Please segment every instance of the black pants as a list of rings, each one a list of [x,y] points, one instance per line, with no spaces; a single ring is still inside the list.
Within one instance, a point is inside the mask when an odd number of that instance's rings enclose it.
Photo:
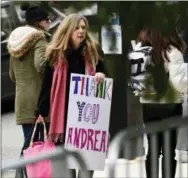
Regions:
[[[182,115],[182,104],[143,104],[143,118],[145,123],[147,123],[153,121],[158,121],[162,120],[166,118],[175,116]],[[162,152],[162,178],[168,178],[165,175],[167,169],[165,167],[164,161],[167,155],[164,154],[164,134],[162,133],[156,133],[157,149],[157,156],[154,161],[150,159],[152,159],[152,154],[151,147],[152,143],[150,134],[147,136],[148,140],[148,153],[146,161],[146,172],[147,178],[158,178],[158,174],[157,177],[153,177],[152,169],[151,167],[154,162],[158,163],[156,168],[155,166],[155,171],[159,174],[158,172],[159,168],[159,158]],[[177,137],[176,130],[170,130],[170,145],[169,149],[170,165],[169,164],[170,170],[170,174],[171,174],[169,178],[173,178],[175,177],[176,169],[176,165],[177,163],[175,159],[175,150],[177,141]]]
[[[23,146],[21,150],[20,157],[24,156],[23,155],[23,150],[27,149],[29,146],[31,139],[34,127],[34,124],[23,124],[22,127],[24,138],[24,142]],[[44,129],[42,124],[38,124],[37,127],[36,132],[34,137],[34,141],[43,141],[44,139]],[[16,176],[14,177],[18,178],[27,177],[26,169],[25,167],[23,168],[17,169],[16,172]],[[49,127],[49,123],[46,123],[46,128],[48,133]]]

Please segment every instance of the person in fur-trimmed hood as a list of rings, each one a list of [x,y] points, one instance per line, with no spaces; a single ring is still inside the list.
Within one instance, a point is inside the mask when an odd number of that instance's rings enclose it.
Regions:
[[[12,81],[14,81],[16,86],[15,108],[16,118],[16,122],[18,125],[22,125],[24,140],[25,140],[21,154],[22,155],[24,149],[28,148],[30,141],[34,123],[36,119],[35,112],[35,108],[36,108],[42,81],[43,75],[44,67],[46,60],[45,54],[46,46],[51,35],[47,32],[49,27],[49,21],[48,14],[45,10],[38,6],[31,6],[27,3],[21,5],[21,9],[25,12],[25,17],[27,25],[19,27],[12,31],[9,37],[8,42],[8,50],[10,54],[10,62],[9,75]],[[40,125],[37,129],[36,139],[37,140],[39,131],[43,129]],[[22,176],[23,171],[21,171]],[[21,175],[16,176],[20,177]]]

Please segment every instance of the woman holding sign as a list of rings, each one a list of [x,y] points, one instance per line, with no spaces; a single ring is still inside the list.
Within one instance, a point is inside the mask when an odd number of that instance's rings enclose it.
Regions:
[[[102,61],[103,57],[103,52],[99,48],[97,44],[90,36],[87,31],[88,27],[88,22],[86,18],[78,14],[71,14],[66,17],[60,25],[53,37],[51,42],[47,48],[46,55],[48,59],[46,66],[43,82],[39,99],[38,106],[36,114],[44,117],[48,116],[50,109],[50,117],[51,119],[49,135],[49,139],[58,144],[64,144],[65,140],[65,135],[67,119],[68,101],[69,98],[70,80],[71,73],[83,74],[92,75],[96,77],[97,83],[102,83],[105,77],[103,63]],[[76,176],[74,169],[73,171],[74,176]],[[91,178],[93,173],[91,172]]]

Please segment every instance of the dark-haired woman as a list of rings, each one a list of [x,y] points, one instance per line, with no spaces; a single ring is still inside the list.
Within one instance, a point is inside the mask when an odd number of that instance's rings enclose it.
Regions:
[[[183,40],[181,39],[177,29],[169,33],[165,33],[163,34],[164,42],[164,46],[165,50],[168,53],[170,62],[168,64],[169,72],[169,76],[171,77],[173,85],[176,89],[177,90],[182,93],[188,94],[188,85],[187,66],[184,62],[183,53],[185,52],[186,48],[186,46]]]
[[[16,118],[16,122],[18,125],[22,125],[22,127],[24,138],[24,143],[21,156],[24,149],[28,148],[30,142],[31,136],[33,129],[33,125],[35,121],[35,111],[39,95],[44,69],[44,65],[46,60],[45,53],[47,42],[51,35],[47,32],[49,27],[48,13],[39,6],[35,6],[29,7],[29,4],[25,4],[20,8],[25,11],[25,16],[27,24],[26,26],[19,27],[14,30],[10,35],[8,41],[8,50],[11,56],[10,60],[10,64],[9,73],[11,80],[15,82],[16,87],[15,108]],[[23,175],[21,170],[16,172],[16,177],[22,177]],[[37,129],[37,133],[43,128],[39,126]],[[36,139],[38,137],[36,133]]]
[[[172,82],[175,88],[182,93],[186,95],[183,96],[184,103],[183,101],[183,114],[184,116],[188,116],[187,109],[188,109],[187,105],[188,83],[188,67],[186,63],[184,63],[184,60],[182,54],[186,49],[185,43],[181,40],[180,35],[180,34],[177,29],[170,33],[164,34],[165,44],[166,50],[169,51],[173,48],[174,53],[171,53],[171,60],[169,64],[169,69],[170,75],[172,79]],[[183,128],[179,130],[178,137],[177,147],[176,149],[180,151],[176,153],[176,158],[178,158],[180,162],[187,162],[188,160],[188,156],[186,156],[186,154],[188,155],[188,128]],[[179,154],[179,159],[178,157]]]
[[[183,60],[183,53],[185,48],[184,44],[180,38],[176,38],[172,37],[172,41],[159,30],[152,28],[146,28],[141,30],[137,38],[137,47],[139,52],[135,60],[140,66],[140,70],[136,70],[134,74],[134,78],[136,79],[140,86],[145,86],[143,90],[137,90],[137,93],[140,97],[140,102],[142,106],[143,117],[144,123],[155,121],[160,121],[166,118],[182,115],[182,98],[180,92],[176,90],[174,92],[174,98],[170,101],[168,100],[167,95],[169,88],[166,84],[170,83],[170,84],[174,89],[172,74],[176,73],[177,69],[170,66],[170,65],[177,60]],[[156,134],[156,148],[154,152],[152,152],[153,141],[151,135],[148,135],[148,153],[146,161],[146,173],[148,178],[158,177],[159,159],[162,152],[162,178],[174,178],[176,170],[175,150],[176,146],[176,130],[170,130],[170,143],[168,149],[168,155],[165,154],[164,141],[164,134],[161,132]],[[153,80],[153,84],[146,86],[145,85],[144,81],[150,73],[149,74],[149,70],[157,78]],[[157,96],[157,92],[161,92],[162,96],[161,99],[155,100],[155,96]],[[145,88],[152,97],[148,98],[144,94]],[[165,162],[169,157],[169,161],[168,168],[166,167]],[[152,165],[156,162],[156,166],[154,166],[152,171]],[[139,58],[139,53],[143,55]],[[163,87],[159,86],[163,84]],[[167,174],[169,170],[169,176]],[[165,88],[165,84],[166,86],[166,91]],[[142,60],[139,59],[142,58]],[[134,67],[131,68],[134,69]]]

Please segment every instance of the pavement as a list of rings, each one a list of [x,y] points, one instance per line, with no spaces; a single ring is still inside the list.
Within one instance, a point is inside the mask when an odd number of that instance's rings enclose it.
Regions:
[[[18,159],[23,142],[22,130],[21,126],[17,126],[15,122],[15,114],[12,112],[8,113],[2,114],[2,161],[16,159]],[[132,178],[136,178],[146,177],[145,175],[145,171],[144,158],[140,157],[134,160],[128,161],[124,159],[118,159],[115,166],[115,177],[119,178],[121,177]],[[176,174],[176,178],[187,178],[188,176],[188,163],[178,163]],[[111,164],[110,160],[106,159],[105,167],[104,171],[95,171],[94,176],[94,178],[102,178],[109,177],[108,175],[109,171],[109,167]],[[1,177],[6,178],[12,178],[16,175],[14,170],[11,170],[7,172]],[[160,172],[159,176],[160,174],[161,176],[161,170]]]

